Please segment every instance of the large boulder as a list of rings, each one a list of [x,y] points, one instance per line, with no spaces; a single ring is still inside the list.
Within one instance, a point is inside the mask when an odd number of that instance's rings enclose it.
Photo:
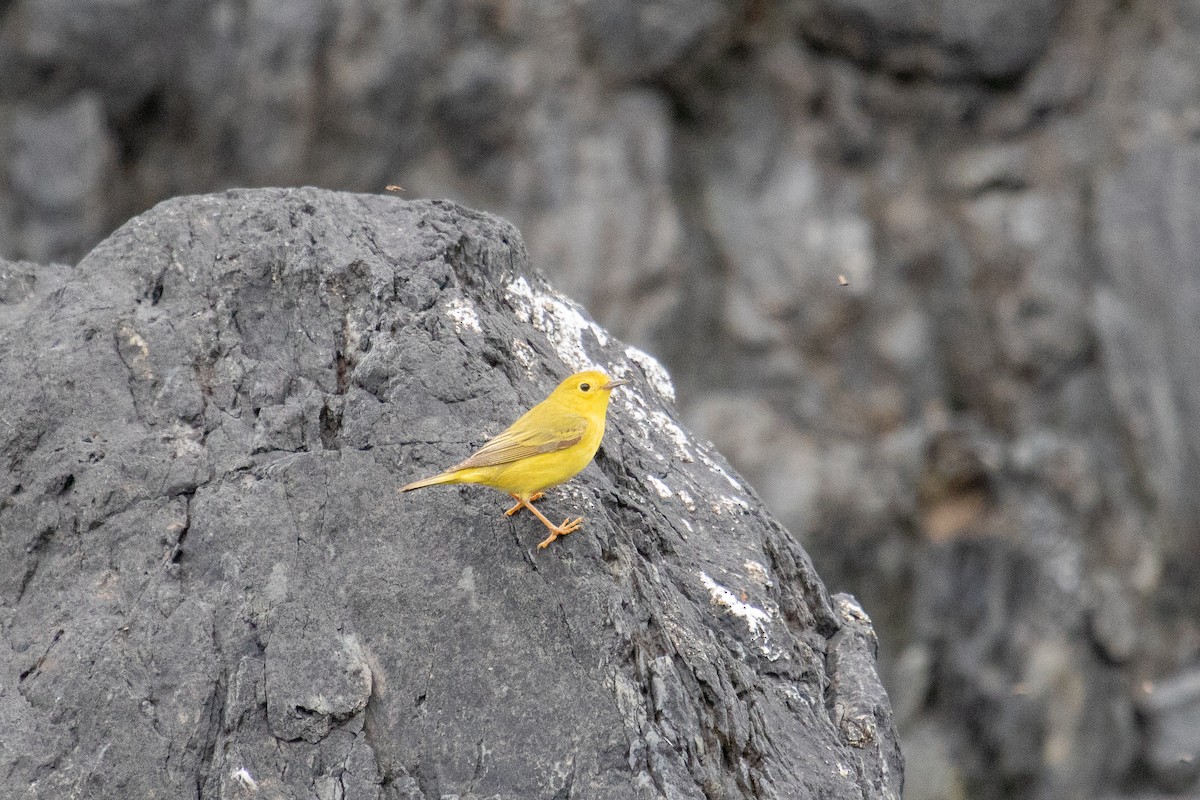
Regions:
[[[0,264],[0,667],[0,776],[18,797],[581,798],[900,797],[902,769],[890,707],[875,670],[875,638],[869,619],[851,596],[829,597],[804,551],[717,453],[679,426],[671,409],[673,384],[653,359],[618,342],[531,272],[518,231],[498,218],[439,203],[301,189],[244,191],[168,201],[125,225],[74,268]],[[607,438],[594,465],[541,502],[548,515],[584,514],[584,529],[537,551],[544,529],[528,515],[502,516],[505,497],[482,487],[443,487],[400,496],[395,487],[458,460],[543,395],[566,373],[593,363],[631,382],[614,395]]]

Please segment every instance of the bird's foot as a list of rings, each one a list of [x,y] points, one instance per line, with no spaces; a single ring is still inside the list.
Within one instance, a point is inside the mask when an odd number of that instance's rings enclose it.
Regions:
[[[567,535],[581,528],[583,524],[583,518],[579,517],[573,520],[568,518],[563,522],[561,526],[551,527],[551,534],[544,540],[537,545],[538,549],[544,549],[558,537]]]
[[[516,495],[509,495],[518,502],[504,512],[506,516],[511,516],[519,511],[526,504]],[[540,499],[544,496],[544,492],[538,492],[530,497],[529,502],[534,502]]]

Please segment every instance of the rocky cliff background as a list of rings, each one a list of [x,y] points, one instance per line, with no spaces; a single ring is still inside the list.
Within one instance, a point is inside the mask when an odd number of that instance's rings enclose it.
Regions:
[[[727,455],[810,552],[830,589],[855,592],[879,628],[885,674],[903,739],[908,797],[1045,798],[1196,795],[1200,750],[1200,3],[1195,0],[728,0],[583,0],[574,3],[345,0],[113,2],[97,0],[0,1],[0,257],[73,263],[124,220],[166,197],[239,185],[315,185],[372,192],[399,183],[408,197],[449,197],[508,217],[524,234],[533,263],[616,334],[660,356],[675,376],[682,415]]]

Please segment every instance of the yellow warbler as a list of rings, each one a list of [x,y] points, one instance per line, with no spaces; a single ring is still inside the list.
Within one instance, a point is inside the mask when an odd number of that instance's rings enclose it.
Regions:
[[[477,483],[508,493],[517,503],[504,513],[510,516],[527,507],[552,533],[537,546],[543,549],[558,537],[582,528],[583,518],[567,519],[559,526],[554,525],[532,504],[543,495],[542,490],[567,481],[584,469],[593,458],[604,434],[606,414],[611,391],[626,381],[613,380],[600,371],[583,371],[568,377],[543,401],[521,416],[506,430],[487,442],[466,460],[437,475],[410,483],[400,488],[401,493],[437,484]]]

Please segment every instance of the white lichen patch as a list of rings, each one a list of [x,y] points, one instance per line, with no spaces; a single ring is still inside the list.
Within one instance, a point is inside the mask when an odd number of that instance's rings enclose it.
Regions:
[[[721,496],[712,503],[711,507],[714,513],[718,514],[729,513],[747,513],[751,510],[749,504],[744,500],[740,498],[727,496]]]
[[[847,623],[854,623],[862,625],[870,625],[871,621],[866,612],[855,597],[845,594],[834,595],[834,609],[839,618]]]
[[[661,411],[654,411],[649,414],[651,424],[668,436],[672,441],[681,460],[690,464],[694,459],[690,446],[689,438],[682,428],[678,425],[665,413]]]
[[[771,647],[769,629],[773,615],[740,599],[730,590],[714,581],[707,573],[701,571],[699,575],[701,582],[710,594],[712,604],[722,608],[728,613],[743,620],[753,641],[757,643],[759,651],[771,661],[784,657],[784,653]]]
[[[131,347],[136,349],[136,353],[132,354],[132,358],[128,357],[124,351],[120,353],[122,360],[126,361],[126,365],[131,371],[135,371],[142,380],[151,380],[154,376],[149,363],[150,352],[148,343],[142,335],[128,322],[122,319],[118,324],[118,335]]]
[[[173,457],[177,459],[188,457],[202,457],[206,451],[204,446],[200,441],[203,434],[202,430],[175,421],[160,436],[161,441],[171,443],[173,447]]]
[[[126,327],[124,332],[126,336],[128,343],[138,349],[140,354],[141,358],[149,358],[149,347],[147,341],[135,330],[131,327]]]
[[[230,777],[244,788],[251,791],[257,791],[259,785],[244,766],[238,770],[232,771]]]
[[[467,328],[477,333],[482,333],[482,329],[478,315],[472,303],[464,298],[453,298],[446,305],[446,315],[455,325],[457,329]]]
[[[516,359],[527,371],[531,371],[537,360],[536,354],[530,345],[526,342],[522,340],[513,340],[511,351],[513,355]]]
[[[645,479],[652,485],[659,496],[664,499],[668,499],[672,497],[673,493],[669,486],[657,477],[648,474]]]
[[[762,563],[752,560],[746,560],[743,564],[743,568],[752,581],[765,587],[769,587],[773,585],[773,581],[771,580],[767,569]]]
[[[778,685],[777,689],[785,698],[793,703],[806,703],[806,698],[793,686],[786,683],[782,683]]]
[[[739,491],[743,491],[743,486],[736,480],[722,467],[702,450],[698,450],[700,461],[711,470],[719,474],[735,489]]]
[[[621,414],[633,423],[635,427],[644,433],[649,446],[649,431],[659,428],[660,420],[666,420],[675,430],[667,432],[677,445],[678,455],[681,459],[691,461],[691,455],[687,448],[688,437],[661,411],[651,411],[647,402],[636,382],[632,382],[613,393],[613,400],[621,408]],[[661,462],[667,461],[667,456],[652,447],[645,448],[655,459]]]
[[[685,490],[680,489],[677,493],[681,502],[688,511],[694,512],[696,509],[695,501],[691,494]]]
[[[365,332],[357,315],[348,312],[343,319],[343,332],[345,339],[345,344],[342,352],[351,353],[359,352],[362,348],[363,336]]]
[[[692,450],[692,442],[687,433],[664,412],[660,410],[649,410],[645,401],[635,389],[634,391],[622,391],[618,393],[623,409],[628,416],[643,428],[662,432],[673,443],[676,458],[685,463],[692,463],[695,459]]]
[[[648,383],[658,394],[669,402],[674,402],[676,398],[675,389],[667,371],[657,359],[644,351],[632,346],[627,346],[624,352],[626,357],[632,362],[640,367]]]
[[[712,603],[725,609],[730,613],[744,620],[753,638],[765,638],[770,620],[770,616],[763,610],[742,601],[729,589],[717,583],[706,573],[702,571],[699,573],[701,582],[709,592]]]
[[[588,354],[583,335],[589,331],[601,348],[608,345],[608,335],[600,326],[586,318],[578,305],[558,293],[535,291],[522,275],[511,282],[506,286],[506,293],[513,306],[518,319],[531,325],[546,335],[559,358],[574,370],[604,369]]]

